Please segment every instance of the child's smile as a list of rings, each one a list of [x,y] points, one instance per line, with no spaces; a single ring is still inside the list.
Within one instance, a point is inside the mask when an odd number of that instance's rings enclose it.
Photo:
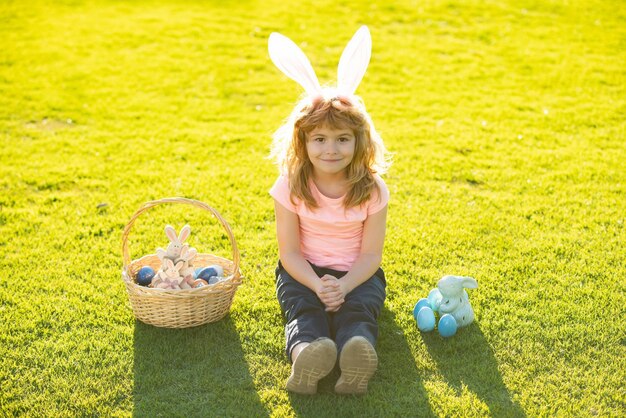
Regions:
[[[325,126],[313,129],[307,136],[306,147],[308,156],[317,175],[323,174],[332,175],[343,173],[353,159],[356,141],[352,130],[348,129],[336,129]]]

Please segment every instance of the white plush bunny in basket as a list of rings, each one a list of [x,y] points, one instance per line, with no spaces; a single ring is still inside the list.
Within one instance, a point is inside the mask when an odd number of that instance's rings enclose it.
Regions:
[[[166,249],[158,248],[156,253],[163,264],[156,274],[152,282],[152,287],[170,289],[190,289],[194,286],[194,282],[192,262],[197,254],[197,250],[185,243],[186,239],[190,236],[191,230],[190,225],[185,225],[181,230],[180,234],[177,234],[175,229],[170,225],[165,226],[165,233],[170,241]]]
[[[165,250],[162,248],[158,248],[156,251],[157,256],[162,260],[165,258],[168,258],[175,262],[180,256],[185,240],[190,236],[191,230],[190,225],[185,225],[181,230],[180,235],[177,235],[176,230],[170,225],[165,226],[165,235],[169,238],[170,242]]]
[[[197,250],[195,248],[191,248],[186,244],[182,247],[179,261],[183,263],[183,264],[180,270],[180,275],[183,279],[183,282],[181,284],[181,288],[186,289],[194,287],[194,269],[192,263],[197,254]]]
[[[152,281],[152,287],[164,289],[180,289],[183,282],[183,277],[179,274],[184,262],[180,261],[175,264],[171,259],[167,258],[163,260],[163,264],[154,277]]]

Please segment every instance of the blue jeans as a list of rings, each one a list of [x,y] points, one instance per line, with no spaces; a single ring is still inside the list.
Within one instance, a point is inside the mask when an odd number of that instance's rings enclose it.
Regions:
[[[291,360],[291,352],[294,346],[303,342],[311,342],[321,337],[328,337],[335,341],[339,353],[348,339],[354,336],[364,336],[374,347],[378,336],[378,326],[377,319],[380,314],[386,295],[386,282],[383,270],[379,268],[373,276],[349,293],[340,309],[336,312],[326,312],[324,305],[314,292],[291,277],[279,261],[276,271],[276,279],[277,297],[282,311],[286,320],[285,332],[286,340],[286,354]],[[320,267],[311,264],[316,274],[320,277],[327,274],[340,278],[348,273]]]

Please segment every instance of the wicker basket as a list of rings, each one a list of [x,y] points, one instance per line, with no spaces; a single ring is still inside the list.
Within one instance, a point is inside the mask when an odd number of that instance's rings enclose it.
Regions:
[[[239,267],[239,254],[233,234],[228,224],[215,209],[199,201],[182,198],[167,198],[145,203],[132,217],[124,229],[122,240],[122,252],[124,265],[121,277],[125,283],[135,317],[142,322],[159,327],[174,328],[184,328],[202,325],[222,319],[229,312],[237,287],[243,282]],[[134,223],[139,216],[153,207],[165,204],[187,204],[210,212],[221,224],[227,233],[232,247],[232,261],[209,254],[198,253],[192,265],[199,267],[217,264],[223,267],[226,278],[216,284],[187,290],[178,290],[151,288],[138,285],[134,280],[140,268],[147,265],[157,271],[161,265],[161,261],[156,254],[147,255],[131,262],[128,245],[128,235]]]

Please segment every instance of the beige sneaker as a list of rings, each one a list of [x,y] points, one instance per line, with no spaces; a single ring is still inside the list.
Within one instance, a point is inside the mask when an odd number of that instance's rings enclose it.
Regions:
[[[369,380],[373,375],[377,368],[378,361],[376,352],[374,348],[366,338],[360,336],[356,336],[349,339],[344,346],[340,354],[339,363],[341,371],[341,375],[335,386],[335,392],[339,394],[362,394],[366,393]]]
[[[319,338],[308,345],[300,352],[292,366],[292,371],[287,383],[286,387],[289,391],[301,394],[316,394],[318,381],[330,373],[334,367],[337,359],[337,351],[335,343],[330,338]]]

